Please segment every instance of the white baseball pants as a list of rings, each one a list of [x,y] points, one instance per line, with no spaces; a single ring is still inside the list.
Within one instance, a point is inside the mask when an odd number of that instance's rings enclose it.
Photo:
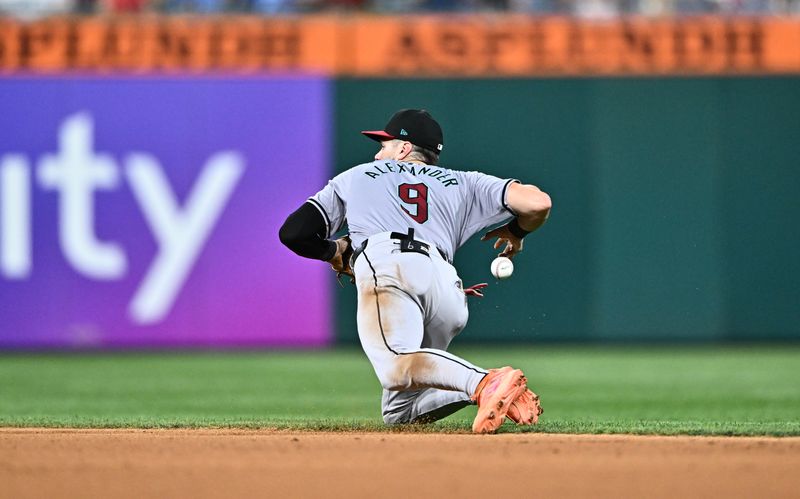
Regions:
[[[390,232],[370,236],[365,250],[356,259],[354,269],[358,294],[358,331],[362,348],[368,357],[383,388],[382,412],[385,423],[429,422],[440,419],[470,404],[470,397],[487,371],[445,351],[452,340],[465,326],[468,318],[466,299],[456,269],[442,257],[434,246],[428,243],[430,253],[400,252],[400,241],[390,237]]]

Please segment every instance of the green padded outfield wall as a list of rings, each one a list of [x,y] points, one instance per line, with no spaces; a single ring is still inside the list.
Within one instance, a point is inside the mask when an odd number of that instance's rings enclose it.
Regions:
[[[525,251],[516,258],[513,278],[498,284],[488,272],[495,250],[475,238],[460,251],[455,262],[466,284],[490,281],[485,298],[470,300],[470,323],[457,342],[550,341],[656,341],[777,340],[800,339],[800,77],[746,78],[655,78],[496,80],[339,80],[336,85],[334,158],[337,172],[372,158],[377,147],[357,132],[383,126],[393,111],[405,107],[428,108],[443,126],[446,140],[441,165],[459,169],[476,169],[537,184],[551,195],[554,205],[550,222],[526,240]],[[356,342],[354,287],[337,290],[337,329],[340,342]]]

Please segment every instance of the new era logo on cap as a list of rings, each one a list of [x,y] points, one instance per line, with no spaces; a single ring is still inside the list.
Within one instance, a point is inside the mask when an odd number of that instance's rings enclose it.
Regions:
[[[424,110],[408,109],[403,109],[394,114],[383,130],[373,131],[362,131],[364,135],[377,141],[384,141],[401,137],[405,140],[413,144],[437,153],[441,152],[443,148],[443,136],[441,128],[428,112]]]

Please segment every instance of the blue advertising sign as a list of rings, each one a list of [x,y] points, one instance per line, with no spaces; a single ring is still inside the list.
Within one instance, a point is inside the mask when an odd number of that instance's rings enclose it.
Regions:
[[[245,77],[7,78],[0,82],[0,348],[323,345],[333,338],[326,266],[298,258],[279,244],[278,230],[285,217],[325,183],[329,170],[329,101],[327,81],[316,77]]]

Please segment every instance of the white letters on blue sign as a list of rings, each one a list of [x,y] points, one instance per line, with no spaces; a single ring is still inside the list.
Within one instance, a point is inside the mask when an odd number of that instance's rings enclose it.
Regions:
[[[159,321],[166,315],[183,283],[244,170],[244,162],[240,155],[234,152],[221,152],[212,156],[207,162],[185,204],[183,210],[179,205],[157,160],[147,154],[133,154],[127,159],[126,174],[139,205],[158,244],[158,252],[134,297],[129,310],[131,317],[138,323],[151,323]]]
[[[179,203],[158,160],[145,152],[132,152],[125,160],[124,175],[157,245],[157,252],[129,304],[128,314],[135,324],[156,324],[166,317],[241,177],[245,167],[244,157],[233,151],[222,151],[214,154],[207,160],[183,205]],[[95,153],[92,116],[85,112],[68,116],[58,130],[58,152],[41,156],[36,171],[38,183],[43,189],[57,191],[59,211],[59,243],[66,260],[81,275],[97,280],[118,280],[125,276],[128,267],[126,253],[119,243],[99,240],[94,229],[94,192],[98,190],[114,191],[123,179],[116,161],[110,155]],[[0,275],[8,279],[25,280],[33,273],[32,244],[31,162],[24,155],[11,153],[0,156]]]
[[[44,155],[39,162],[38,177],[41,187],[59,191],[59,239],[65,257],[76,270],[86,276],[100,280],[114,280],[125,275],[127,264],[124,250],[118,244],[98,241],[94,232],[94,190],[115,190],[120,181],[118,169],[112,157],[105,154],[96,154],[93,149],[93,124],[90,116],[83,112],[66,118],[59,131],[59,151],[55,154]]]
[[[31,203],[30,170],[27,158],[21,155],[10,154],[3,157],[0,163],[0,273],[12,279],[24,279],[30,275],[32,265],[31,248]]]

